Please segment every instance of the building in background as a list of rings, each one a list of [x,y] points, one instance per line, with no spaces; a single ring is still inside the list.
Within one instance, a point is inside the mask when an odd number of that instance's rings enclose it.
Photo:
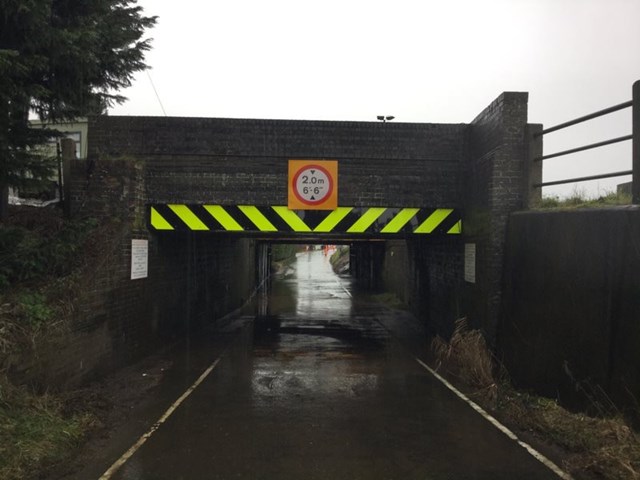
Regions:
[[[62,133],[62,137],[52,138],[50,142],[43,146],[42,155],[48,157],[57,157],[59,149],[59,143],[62,138],[70,138],[75,142],[76,148],[76,158],[83,159],[87,157],[87,145],[88,123],[87,118],[83,118],[70,122],[64,122],[53,124],[44,123],[38,120],[33,120],[30,122],[32,127],[44,127],[56,130]],[[62,177],[62,169],[58,168],[52,172],[49,185],[45,188],[36,191],[28,190],[29,191],[11,188],[9,190],[9,203],[15,205],[46,206],[60,201],[60,188],[64,180]]]

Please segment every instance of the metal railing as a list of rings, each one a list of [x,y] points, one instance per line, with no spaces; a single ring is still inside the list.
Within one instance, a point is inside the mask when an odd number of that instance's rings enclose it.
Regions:
[[[632,175],[632,203],[640,205],[640,79],[633,84],[632,95],[632,100],[578,118],[543,130],[534,134],[533,138],[535,139],[547,134],[563,129],[609,114],[628,108],[632,108],[632,134],[619,137],[547,155],[541,155],[531,159],[535,162],[541,162],[545,160],[588,150],[622,142],[632,140],[632,169],[628,170],[547,182],[534,183],[531,187],[536,188],[600,179]]]

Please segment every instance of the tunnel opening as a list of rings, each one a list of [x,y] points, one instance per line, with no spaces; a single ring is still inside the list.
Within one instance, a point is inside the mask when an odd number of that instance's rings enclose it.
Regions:
[[[465,307],[461,300],[465,286],[462,280],[464,244],[456,238],[368,238],[329,236],[218,234],[198,232],[174,232],[156,235],[151,243],[151,265],[164,281],[158,285],[162,294],[155,297],[151,310],[154,331],[165,337],[175,337],[207,327],[221,329],[233,315],[249,315],[261,322],[270,318],[288,302],[292,304],[291,291],[285,295],[287,281],[274,282],[277,273],[285,277],[290,269],[285,259],[303,255],[323,258],[323,268],[347,287],[350,294],[365,298],[380,297],[393,303],[394,308],[405,309],[432,333],[447,337],[454,320],[460,317]],[[340,252],[344,262],[338,275],[332,270],[330,260],[334,252]],[[304,288],[316,281],[313,271],[308,271],[306,280],[298,278]],[[312,303],[323,290],[310,288],[308,303]]]
[[[367,303],[362,292],[370,291],[367,285],[362,286],[350,268],[357,265],[356,255],[359,247],[352,242],[324,243],[307,243],[268,241],[256,245],[256,262],[260,288],[255,301],[255,316],[252,326],[254,347],[262,351],[285,351],[288,356],[311,355],[315,352],[330,350],[336,358],[379,351],[384,346],[383,335],[372,316],[363,313],[363,306]]]
[[[294,258],[292,254],[304,251],[321,251],[328,260],[336,263],[335,271],[340,275],[352,276],[358,289],[374,292],[380,292],[384,288],[382,271],[384,266],[386,241],[374,239],[358,240],[329,238],[331,239],[315,239],[311,242],[297,239],[276,239],[258,240],[256,247],[256,265],[257,285],[268,285],[268,278],[277,266],[286,261],[286,257]]]
[[[350,273],[351,260],[350,255],[352,248],[348,242],[338,243],[313,243],[287,240],[283,241],[260,241],[256,246],[256,318],[263,319],[273,316],[274,311],[282,310],[282,306],[292,301],[286,298],[296,298],[296,291],[305,290],[308,285],[317,282],[334,282],[338,285],[345,282],[351,288],[352,279]],[[305,295],[312,295],[314,290],[307,290]],[[352,295],[342,286],[347,295]]]

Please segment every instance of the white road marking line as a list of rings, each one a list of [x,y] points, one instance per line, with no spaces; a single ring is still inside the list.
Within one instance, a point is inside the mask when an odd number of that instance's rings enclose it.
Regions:
[[[417,362],[455,394],[469,405],[499,430],[526,450],[535,458],[561,478],[565,480],[574,480],[571,475],[564,471],[548,458],[525,442],[519,439],[512,431],[502,424],[477,404],[470,399],[434,370],[417,358],[413,357]]]
[[[173,403],[153,426],[144,434],[140,437],[136,443],[115,462],[111,466],[98,480],[109,480],[135,453],[158,429],[172,414],[180,405],[205,379],[218,364],[222,357],[218,357],[202,374],[189,389],[188,389]]]
[[[346,293],[350,298],[353,298],[352,295],[343,285],[338,279],[335,279],[335,280],[338,284]]]

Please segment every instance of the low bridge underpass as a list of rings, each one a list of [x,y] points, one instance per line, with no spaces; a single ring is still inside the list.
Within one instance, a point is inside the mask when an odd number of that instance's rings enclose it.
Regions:
[[[272,279],[268,295],[268,314],[242,315],[224,328],[213,331],[205,329],[189,343],[164,354],[161,361],[172,366],[166,376],[193,385],[176,402],[175,384],[167,382],[156,393],[156,403],[171,405],[158,422],[151,417],[153,409],[140,409],[135,422],[114,435],[114,441],[92,459],[91,464],[71,478],[127,479],[132,478],[280,478],[341,479],[425,478],[522,479],[555,479],[557,474],[488,422],[437,378],[424,363],[425,331],[411,314],[382,307],[356,288],[357,279],[335,275],[323,250],[300,251],[288,270]],[[135,431],[145,442],[135,442]]]
[[[115,366],[142,353],[150,338],[188,339],[163,355],[172,366],[150,409],[136,410],[136,422],[126,426],[77,478],[203,478],[492,478],[557,478],[556,474],[476,413],[423,364],[427,333],[450,333],[455,319],[467,314],[490,334],[495,330],[499,305],[502,244],[508,213],[529,203],[534,174],[526,160],[534,145],[527,122],[527,94],[505,92],[469,125],[124,117],[97,117],[89,120],[89,160],[71,164],[73,211],[107,218],[117,212],[124,227],[122,255],[96,277],[105,284],[104,306],[94,323],[106,326],[112,342],[90,342],[105,329],[86,334],[96,363],[108,359]],[[273,279],[269,293],[269,315],[259,318],[240,310],[269,274],[269,245],[281,242],[350,244],[353,278],[335,276],[321,252],[300,253],[288,275]],[[324,211],[289,209],[287,205],[287,162],[292,159],[330,159],[339,163],[338,207]],[[148,276],[133,280],[121,276],[131,261],[131,239],[148,242]],[[385,309],[373,303],[356,285],[394,292],[413,313]],[[466,252],[473,252],[473,277],[467,276]]]

